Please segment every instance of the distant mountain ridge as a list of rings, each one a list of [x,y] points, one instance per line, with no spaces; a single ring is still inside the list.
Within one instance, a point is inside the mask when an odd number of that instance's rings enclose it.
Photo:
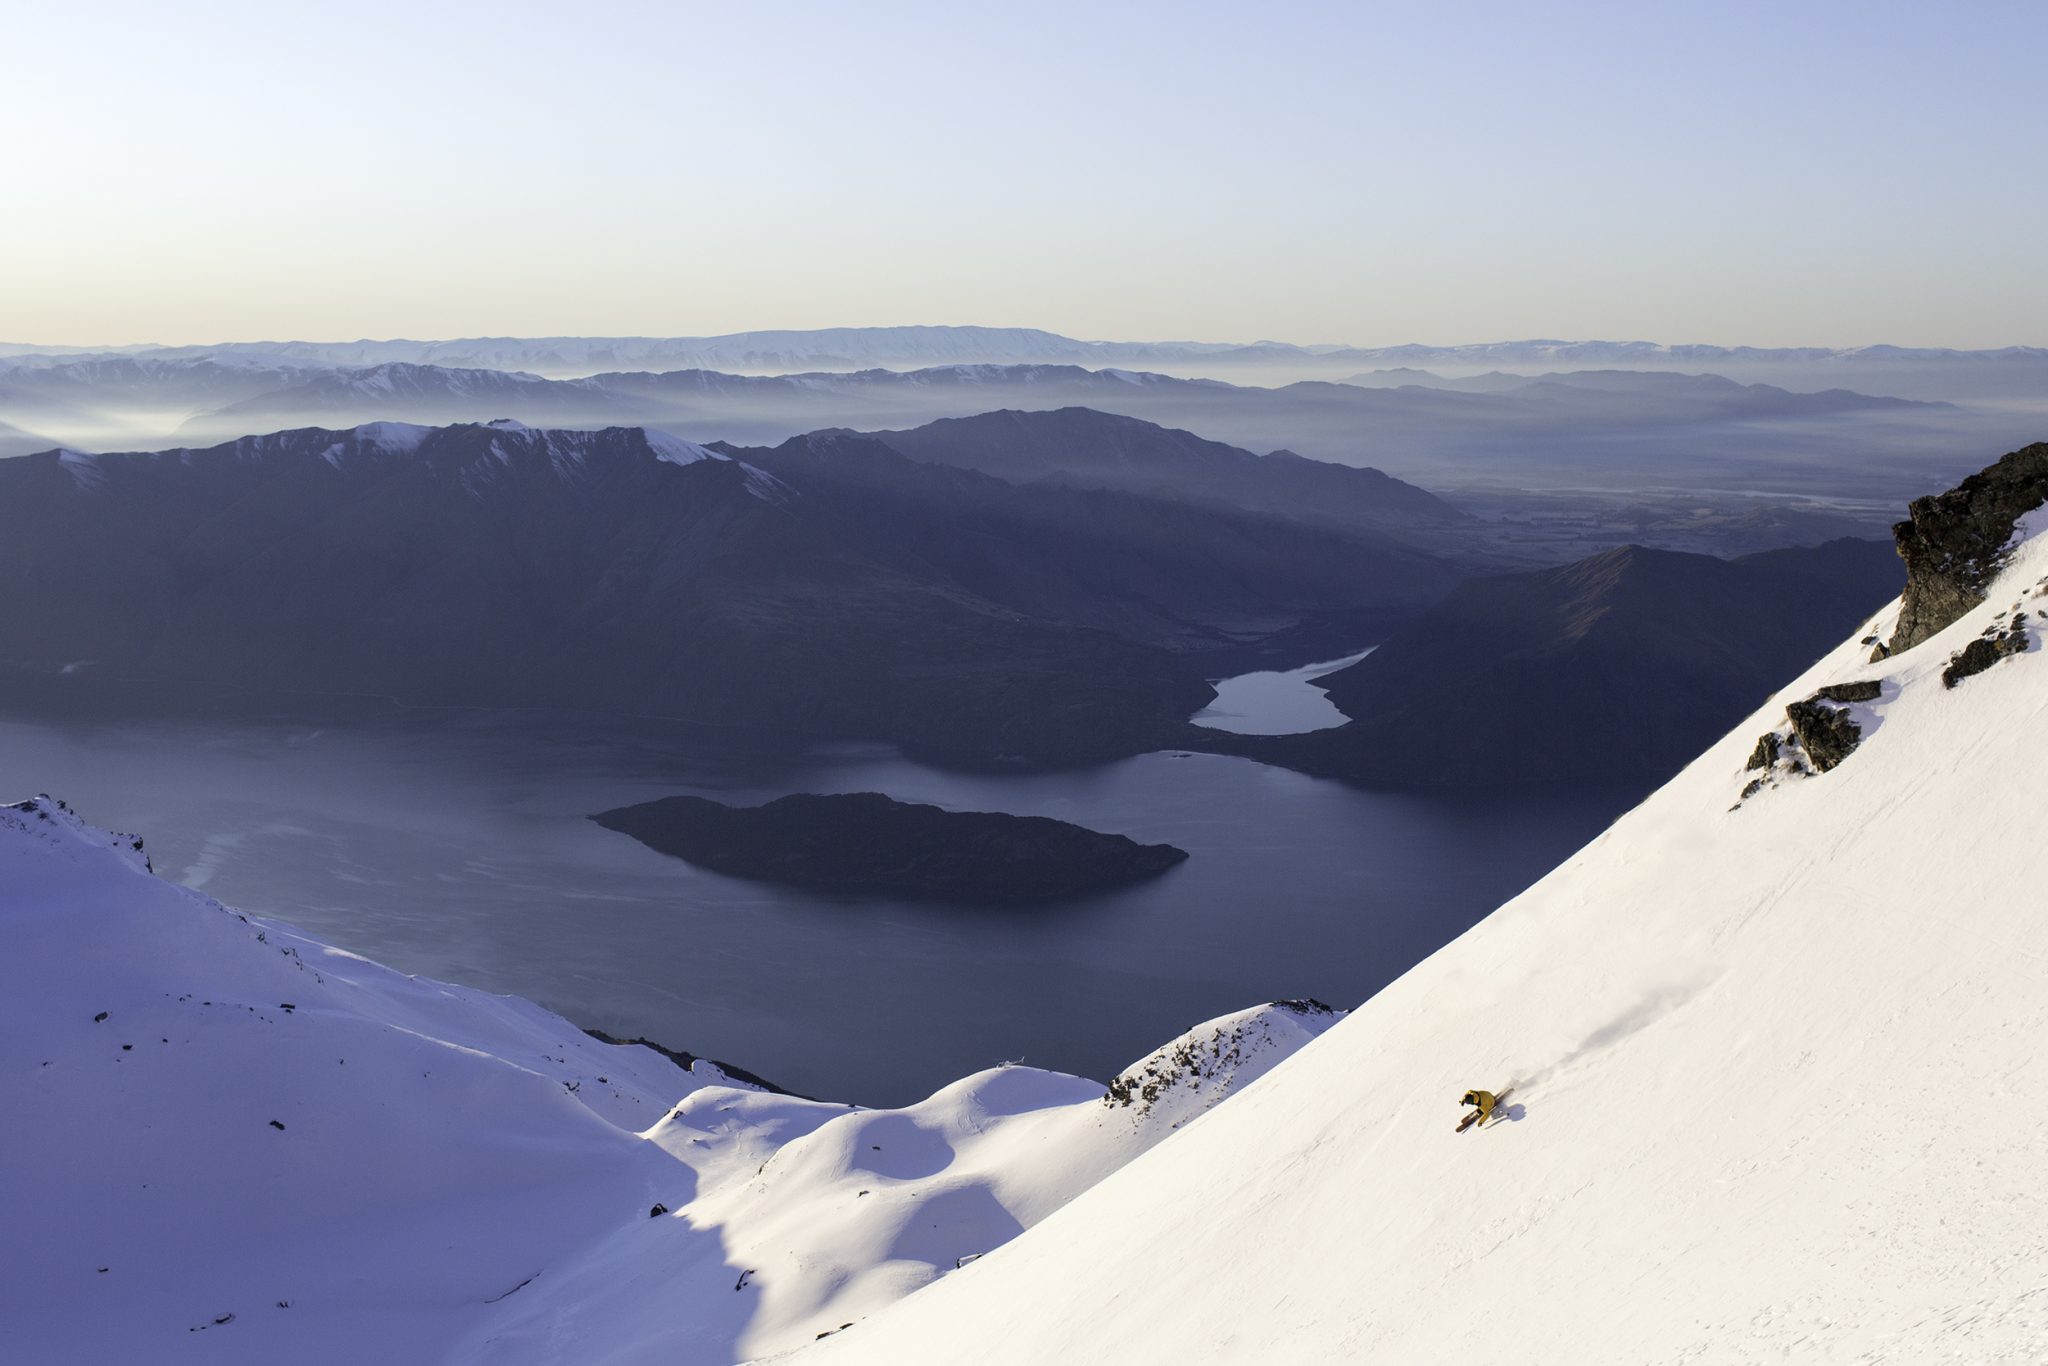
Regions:
[[[1412,343],[1372,347],[1278,342],[1090,341],[1040,329],[934,325],[761,330],[713,335],[654,337],[475,337],[439,340],[267,341],[90,348],[0,344],[0,357],[124,354],[172,358],[255,354],[337,366],[366,366],[394,362],[587,374],[625,368],[731,368],[759,371],[937,365],[950,363],[1201,364],[1383,364],[1530,365],[1556,361],[1578,364],[1695,364],[1721,362],[2048,362],[2048,347],[2015,346],[1980,349],[1878,345],[1847,347],[1764,347],[1601,340],[1530,339],[1446,345]]]
[[[1340,348],[1172,348],[1075,342],[1048,334],[969,329],[912,329],[896,354],[893,329],[853,329],[838,352],[778,351],[771,366],[759,350],[612,344],[620,339],[501,339],[482,346],[416,343],[158,348],[129,353],[0,357],[0,420],[83,450],[117,450],[211,443],[302,424],[339,428],[382,419],[441,424],[511,416],[546,427],[657,426],[752,446],[828,427],[892,431],[1002,409],[1094,408],[1193,432],[1252,451],[1286,450],[1329,462],[1372,467],[1439,489],[1475,483],[1576,487],[1652,484],[1888,500],[1961,474],[1954,451],[2031,436],[2029,405],[2048,393],[2048,363],[2019,350],[2002,362],[1965,363],[1901,349],[1758,361],[1749,350],[1673,361],[1673,349],[1532,342],[1499,354],[1410,357],[1446,370],[1429,373]],[[1981,393],[1997,402],[1960,408],[1945,401]],[[1262,363],[1217,360],[1257,352]]]
[[[1437,496],[1375,469],[1310,460],[1283,449],[1262,455],[1138,419],[1074,407],[1047,411],[1002,410],[964,418],[939,420],[916,429],[871,433],[875,438],[917,460],[979,470],[1014,482],[1049,481],[1191,499],[1320,522],[1388,527],[1453,525],[1471,518]]]
[[[1310,380],[1273,387],[1071,364],[949,365],[909,371],[873,369],[764,376],[705,370],[606,372],[567,381],[482,369],[392,363],[365,369],[295,371],[278,387],[206,408],[183,424],[178,441],[206,443],[302,423],[339,428],[377,419],[446,424],[506,415],[549,427],[658,426],[750,446],[822,429],[896,430],[1003,409],[1043,411],[1080,406],[1164,425],[1252,451],[1288,450],[1322,461],[1374,468],[1436,486],[1477,480],[1640,484],[1648,468],[1655,483],[1866,495],[1923,486],[1933,465],[1945,478],[1962,435],[2021,422],[2016,416],[1835,389],[1814,393],[1675,374],[1564,376],[1483,393],[1410,385],[1389,388]],[[1857,479],[1842,473],[1853,453]]]

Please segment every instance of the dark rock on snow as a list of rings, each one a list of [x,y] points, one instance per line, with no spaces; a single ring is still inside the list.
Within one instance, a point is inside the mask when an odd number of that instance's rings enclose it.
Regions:
[[[1942,678],[1946,688],[1952,689],[1963,679],[1983,672],[2002,659],[2025,651],[2028,643],[2024,612],[2015,614],[2008,624],[2001,628],[1995,626],[1954,654],[1943,671]]]
[[[585,1027],[583,1033],[604,1044],[621,1047],[640,1046],[648,1048],[664,1056],[687,1072],[693,1070],[695,1062],[702,1061],[714,1066],[731,1078],[777,1094],[798,1095],[748,1070],[718,1059],[701,1057],[684,1050],[675,1049],[643,1037],[622,1038],[599,1029]],[[808,1096],[798,1096],[802,1099],[816,1099]]]
[[[878,793],[834,795],[791,795],[757,807],[732,807],[700,797],[675,796],[599,813],[591,819],[656,849],[717,872],[833,892],[977,903],[1016,903],[1056,900],[1107,889],[1160,874],[1188,857],[1170,845],[1147,845],[1049,818],[946,810],[933,806],[899,802]]]
[[[1898,621],[1886,653],[1896,653],[1923,642],[1980,604],[2021,516],[2048,501],[2048,442],[2033,444],[2013,452],[1944,493],[1914,500],[1909,507],[1909,519],[1894,526],[1894,535],[1908,574]]]
[[[1818,698],[1839,703],[1867,702],[1876,700],[1881,694],[1881,684],[1873,679],[1824,686],[1814,695]]]
[[[1826,772],[1837,766],[1853,752],[1861,740],[1861,730],[1845,710],[1824,705],[1817,696],[1787,705],[1786,712],[1794,733],[1815,772]]]

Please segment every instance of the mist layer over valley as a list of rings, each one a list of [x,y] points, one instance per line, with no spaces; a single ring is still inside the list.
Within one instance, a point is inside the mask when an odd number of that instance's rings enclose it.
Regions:
[[[1283,447],[1320,460],[1375,466],[1435,489],[1477,484],[1759,490],[1820,497],[1902,497],[1929,480],[1962,474],[1965,451],[2019,440],[2048,401],[2048,357],[2024,347],[1985,353],[1878,347],[1844,351],[1538,342],[1443,348],[1244,348],[1088,343],[993,328],[919,328],[718,339],[239,345],[0,355],[0,420],[21,428],[0,451],[24,452],[40,437],[89,450],[211,442],[299,425],[346,427],[382,419],[436,424],[507,417],[546,426],[661,425],[699,442],[773,443],[819,427],[892,428],[1010,408],[1088,407],[1179,427],[1261,452]],[[1287,359],[1291,373],[1229,359],[1242,352]],[[1837,477],[1853,457],[1857,481]]]

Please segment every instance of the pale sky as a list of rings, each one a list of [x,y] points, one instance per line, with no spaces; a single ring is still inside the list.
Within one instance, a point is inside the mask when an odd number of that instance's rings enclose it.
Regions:
[[[75,344],[498,334],[703,334],[754,328],[945,323],[1034,326],[1091,338],[1445,343],[1538,336],[1777,344],[2048,344],[2048,158],[2040,80],[2048,7],[2037,3],[1411,3],[982,3],[636,0],[54,2],[0,0],[0,63],[11,125],[0,145],[0,340]]]

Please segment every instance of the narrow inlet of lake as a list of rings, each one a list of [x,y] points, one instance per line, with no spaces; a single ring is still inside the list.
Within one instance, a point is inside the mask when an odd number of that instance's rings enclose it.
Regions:
[[[1341,658],[1314,663],[1286,671],[1263,671],[1212,681],[1218,695],[1213,702],[1190,718],[1193,724],[1235,733],[1268,735],[1301,733],[1339,726],[1348,719],[1313,681],[1356,663],[1372,653],[1372,647]]]

